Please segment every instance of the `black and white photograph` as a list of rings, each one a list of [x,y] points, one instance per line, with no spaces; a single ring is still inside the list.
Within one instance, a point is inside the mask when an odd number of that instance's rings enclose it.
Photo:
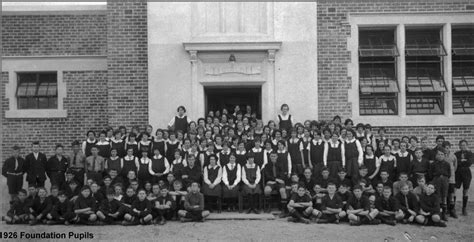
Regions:
[[[474,155],[474,0],[361,0],[263,1],[160,1],[156,0],[22,1],[2,1],[1,22],[1,111],[0,240],[21,241],[416,241],[474,241],[474,236]]]

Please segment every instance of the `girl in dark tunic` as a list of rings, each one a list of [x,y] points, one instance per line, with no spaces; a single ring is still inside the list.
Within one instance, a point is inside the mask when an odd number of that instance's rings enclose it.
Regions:
[[[127,154],[123,159],[123,164],[121,172],[121,174],[124,180],[126,180],[128,175],[129,171],[134,171],[136,174],[139,165],[138,158],[133,155],[134,151],[132,147],[129,147],[127,150]]]
[[[118,157],[123,158],[126,154],[125,148],[125,144],[124,140],[121,139],[121,133],[119,130],[115,130],[117,131],[114,131],[114,136],[110,141],[109,143],[111,144],[111,150],[114,149],[116,149]]]
[[[151,161],[148,168],[152,177],[151,178],[151,182],[153,183],[157,183],[161,180],[165,180],[165,179],[170,171],[170,165],[165,157],[160,154],[159,148],[155,148],[154,151],[154,155],[151,159]]]
[[[347,139],[344,143],[345,156],[347,176],[352,180],[353,184],[358,180],[359,171],[359,167],[363,162],[363,151],[360,142],[355,137],[355,131],[349,130],[347,133]]]
[[[155,135],[156,135],[154,139],[152,144],[153,150],[156,149],[158,149],[161,155],[165,155],[166,149],[166,143],[164,139],[163,138],[163,130],[161,129],[157,129]]]
[[[118,156],[118,152],[116,148],[112,148],[110,154],[111,152],[111,156],[107,159],[106,158],[105,167],[107,174],[108,174],[111,169],[116,170],[118,174],[121,174],[121,172],[123,165],[123,159]]]
[[[260,212],[257,209],[256,204],[259,200],[259,197],[261,193],[260,183],[261,175],[260,167],[255,164],[253,154],[250,153],[248,157],[247,164],[245,164],[242,170],[242,180],[244,184],[243,187],[243,193],[247,198],[249,202],[249,208],[247,213],[251,213],[252,211],[257,214]]]
[[[240,185],[239,184],[241,180],[241,166],[236,163],[236,159],[235,154],[230,154],[229,159],[229,163],[223,166],[222,176],[222,180],[224,184],[223,187],[223,197],[228,205],[228,210],[233,209],[231,210],[235,210],[237,203]]]
[[[221,167],[217,163],[217,156],[213,154],[209,156],[209,165],[204,168],[203,183],[203,192],[205,199],[206,204],[210,209],[210,201],[215,202],[217,199],[217,203],[218,202],[222,192],[220,183],[222,179],[222,171]],[[209,209],[211,211],[213,210]]]

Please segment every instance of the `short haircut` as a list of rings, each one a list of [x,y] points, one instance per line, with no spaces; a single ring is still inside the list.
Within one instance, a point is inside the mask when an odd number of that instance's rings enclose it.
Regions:
[[[353,187],[353,191],[358,190],[363,190],[362,186],[360,185],[356,185]],[[342,184],[341,185],[342,187]]]

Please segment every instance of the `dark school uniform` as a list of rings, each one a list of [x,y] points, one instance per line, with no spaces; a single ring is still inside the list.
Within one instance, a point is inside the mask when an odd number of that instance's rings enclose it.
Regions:
[[[126,155],[125,144],[124,140],[121,139],[117,140],[113,138],[113,139],[110,140],[111,150],[114,149],[118,150],[117,151],[117,156],[121,158],[122,158]]]
[[[297,173],[295,174],[301,175],[303,172],[303,166],[301,154],[302,146],[301,141],[300,139],[296,139],[290,138],[288,142],[288,151],[290,155],[292,164],[292,173]]]
[[[303,194],[303,196],[299,196],[299,194],[297,193],[295,193],[291,195],[290,202],[291,200],[295,203],[308,203],[312,201],[312,199],[309,194]],[[309,207],[292,207],[301,214],[303,214],[303,212]],[[294,216],[296,219],[296,216],[295,215],[291,215]]]
[[[152,143],[152,150],[157,149],[159,150],[160,154],[161,155],[165,156],[166,155],[165,153],[166,147],[165,149],[166,144],[165,146],[165,141],[164,139],[158,140],[154,139]]]
[[[206,196],[220,197],[222,192],[221,186],[219,182],[215,187],[211,189],[207,183],[203,181],[203,191],[202,193]],[[219,171],[221,167],[217,165],[213,167],[209,165],[204,168],[207,173],[207,178],[210,182],[212,185],[218,178],[219,180]]]
[[[329,194],[325,196],[322,198],[321,207],[321,211],[327,210],[325,209],[327,208],[338,209],[343,207],[343,203],[342,200],[338,194],[337,193],[331,198],[329,195]],[[338,218],[337,214],[329,214],[323,213],[321,218],[324,219],[328,220],[328,222],[333,222],[337,220]]]
[[[44,187],[44,183],[46,179],[46,167],[47,159],[46,155],[40,152],[39,152],[36,159],[33,153],[28,154],[25,158],[25,170],[27,174],[27,175],[26,179],[29,185],[33,185],[37,187]]]
[[[252,148],[251,151],[254,155],[254,163],[258,165],[260,167],[262,167],[264,162],[264,153],[262,148]]]
[[[122,205],[119,209],[119,214],[120,212],[121,216],[125,215],[127,213],[131,213],[132,205],[134,202],[134,201],[138,199],[136,195],[129,196],[125,194],[121,199],[120,201]]]
[[[48,198],[50,199],[51,203],[52,207],[53,206],[59,202],[59,198],[57,196],[49,195]]]
[[[209,165],[209,157],[214,154],[208,151],[201,153],[199,157],[199,165],[200,163],[202,168],[203,168]]]
[[[344,179],[340,179],[339,175],[336,179],[333,179],[334,183],[335,183],[337,188],[339,188],[342,184],[346,185],[347,188],[352,188],[354,184],[353,183],[351,180],[345,177]]]
[[[174,200],[171,195],[167,194],[165,195],[167,196],[163,196],[160,194],[156,199],[152,201],[152,207],[151,211],[153,218],[163,218],[167,220],[171,220],[173,215],[175,204]],[[166,205],[167,203],[171,204],[170,208],[166,209],[159,209],[155,207],[158,205]]]
[[[429,162],[427,159],[423,158],[422,157],[420,161],[416,158],[415,157],[411,163],[410,172],[410,180],[411,180],[413,184],[417,184],[417,180],[418,176],[422,175],[425,176],[427,175],[429,168]]]
[[[125,156],[123,159],[123,166],[121,171],[121,175],[126,181],[129,171],[134,171],[136,175],[138,169],[137,165],[138,161],[138,158],[134,156],[130,157],[131,156]]]
[[[178,148],[179,150],[180,142],[177,140],[174,141],[176,142],[166,141],[166,146],[167,148],[165,156],[166,157],[168,161],[174,160],[174,153]]]
[[[107,141],[98,141],[96,144],[97,149],[98,147],[99,152],[99,156],[106,157],[110,157],[110,150],[111,146],[109,142]]]
[[[288,182],[288,175],[291,174],[291,167],[292,165],[289,159],[292,159],[287,151],[279,151],[281,150],[277,151],[277,162],[283,169],[283,173],[285,178],[284,181],[287,182]]]
[[[79,184],[73,191],[70,186],[67,186],[65,190],[66,196],[67,196],[69,200],[76,196],[79,196],[80,194],[81,187]]]
[[[66,222],[66,221],[70,222],[75,216],[73,209],[74,204],[68,200],[63,201],[65,202],[61,202],[59,201],[53,206],[51,211],[50,213],[52,217],[52,220],[58,222]]]
[[[152,143],[151,141],[144,141],[146,142],[141,141],[139,142],[138,143],[138,148],[139,152],[138,157],[141,158],[142,156],[143,151],[146,150],[147,152],[147,156],[149,157],[153,156]]]
[[[325,178],[321,176],[317,178],[316,177],[315,184],[316,184],[320,185],[322,189],[323,187],[325,190],[330,182],[332,182],[333,183],[335,179],[334,179],[330,177]]]
[[[12,156],[13,157],[11,157],[4,161],[2,168],[2,174],[7,180],[7,185],[9,194],[18,194],[18,191],[22,189],[23,185],[23,176],[25,169],[25,160],[21,157],[16,158]]]
[[[400,208],[404,213],[406,217],[404,218],[408,218],[412,216],[411,215],[408,210],[408,209],[412,210],[417,213],[419,212],[419,204],[417,196],[412,192],[410,190],[407,195],[405,195],[400,192],[397,194],[395,196],[400,206],[399,205]]]
[[[226,166],[229,162],[231,152],[230,148],[226,153],[226,151],[222,151],[217,154],[219,163],[222,167]]]
[[[398,211],[400,207],[398,201],[394,196],[390,196],[388,199],[383,196],[379,197],[378,197],[375,202],[375,206],[380,212],[385,211],[389,211],[394,212]],[[396,217],[393,215],[389,216],[393,219]]]
[[[432,195],[427,195],[426,193],[422,193],[419,198],[419,202],[420,208],[421,209],[425,212],[430,214],[431,215],[439,214],[440,212],[440,199],[438,195],[435,193],[430,194]]]
[[[83,142],[82,147],[84,155],[87,157],[92,155],[91,149],[93,148],[98,141],[98,140],[95,139],[91,141],[92,140],[87,139],[87,140]]]
[[[227,184],[226,183],[231,186],[235,184],[236,181],[240,183],[241,177],[241,168],[239,164],[235,163],[234,164],[228,163],[227,165],[223,166],[223,178],[224,184]],[[239,191],[239,187],[238,185],[233,188],[234,189],[230,189],[225,185],[223,185],[223,197],[226,198],[233,198],[238,196]]]
[[[184,169],[186,166],[185,161],[182,159],[178,160],[174,160],[171,165],[170,170],[172,174],[173,174],[175,178],[180,179],[182,178],[183,173]]]
[[[242,171],[243,169],[242,175],[242,179],[244,183],[243,187],[243,191],[245,195],[257,194],[261,194],[261,189],[259,185],[258,184],[260,181],[260,169],[256,164],[250,165],[251,164],[247,164],[243,166]],[[249,184],[252,185],[257,184],[256,188],[251,188],[247,185]],[[246,184],[247,180],[248,184]]]
[[[359,175],[359,162],[359,158],[362,158],[363,152],[359,142],[357,139],[353,138],[353,140],[344,142],[345,159],[345,163],[347,174],[347,176],[351,178],[354,181],[356,181]],[[360,160],[361,163],[363,161],[361,160]]]
[[[196,182],[200,184],[201,184],[202,179],[202,175],[201,168],[195,164],[193,167],[190,167],[189,165],[183,169],[183,175],[187,175],[188,177],[189,178],[183,180],[185,187],[188,187],[192,182]]]
[[[378,183],[382,183],[384,187],[387,186],[391,188],[393,187],[393,181],[390,179],[385,180],[385,181],[380,178],[376,179],[375,178],[372,184],[374,188],[376,187]]]
[[[168,162],[164,156],[162,155],[157,156],[153,156],[150,160],[151,164],[150,165],[151,170],[155,173],[163,173],[167,172],[167,168],[166,163]],[[160,180],[164,180],[166,179],[166,175],[164,175],[160,177],[154,176],[151,177],[151,181],[152,183],[156,183]],[[180,168],[181,167],[176,168],[179,170]],[[173,164],[173,168],[174,170],[174,166]]]
[[[322,211],[322,201],[325,196],[327,196],[327,194],[323,193],[314,193],[314,190],[311,190],[311,192],[313,203],[313,208],[319,211]]]
[[[96,202],[96,207],[98,208],[102,201],[106,199],[106,198],[102,192],[98,191],[95,193],[91,192],[91,195],[90,196],[94,198]]]
[[[445,161],[441,161],[435,160],[434,162],[430,164],[429,168],[430,168],[428,173],[434,183],[436,188],[436,192],[440,197],[441,199],[446,198],[448,194],[449,178],[451,174],[451,167],[449,163]]]
[[[241,151],[237,150],[235,154],[236,158],[236,163],[240,165],[241,167],[245,165],[247,161],[247,152],[245,151]]]
[[[464,151],[460,150],[455,153],[456,159],[457,157],[458,163],[457,170],[455,171],[455,175],[456,187],[461,189],[461,184],[465,190],[469,189],[472,178],[472,174],[470,168],[473,162],[473,153],[470,151]]]
[[[307,140],[305,137],[301,138],[301,141],[300,141],[303,147],[302,153],[303,151],[303,157],[302,157],[305,164],[309,164],[309,145],[311,141],[311,138],[307,138]]]
[[[189,192],[186,196],[185,194],[184,208],[187,212],[185,218],[190,218],[194,220],[198,220],[202,219],[202,212],[204,209],[204,196],[202,193],[196,192],[198,193]],[[194,207],[194,206],[198,206],[199,207]]]
[[[12,218],[15,216],[29,215],[30,213],[30,212],[29,208],[31,203],[26,198],[23,202],[18,199],[11,204],[10,208],[7,212],[7,216],[11,218]]]
[[[357,210],[359,209],[363,209],[361,210],[366,211],[370,210],[370,202],[368,197],[364,196],[362,196],[358,198],[356,196],[352,196],[347,202],[347,209]],[[363,217],[360,215],[356,214],[356,216],[360,216]]]
[[[133,154],[135,157],[139,157],[140,156],[138,147],[138,143],[136,141],[132,142],[129,141],[125,142],[125,149],[126,151],[131,148],[133,150]]]
[[[388,158],[384,155],[379,158],[380,160],[380,171],[387,171],[389,175],[389,179],[395,180],[396,178],[396,170],[395,166],[396,162],[396,157],[392,155],[391,154]]]
[[[86,198],[83,196],[81,195],[75,200],[74,205],[74,210],[84,209],[87,208],[91,208],[91,211],[95,213],[97,208],[96,205],[96,200],[92,197],[90,196]],[[82,223],[87,222],[89,218],[90,214],[86,214],[80,213],[82,214],[77,214],[80,220],[79,222]]]
[[[377,168],[377,159],[375,155],[370,156],[366,154],[364,156],[364,160],[363,162],[364,164],[367,168],[368,172],[367,172],[370,177],[376,170]],[[377,173],[376,177],[378,175]]]
[[[285,169],[284,165],[281,163],[276,162],[274,163],[270,161],[266,165],[263,171],[264,180],[266,184],[263,185],[266,186],[271,186],[273,191],[275,189],[284,188],[286,184],[282,184],[276,183],[273,185],[269,185],[268,182],[271,181],[275,182],[277,178],[278,179],[283,179],[281,180],[285,181],[287,180],[287,176],[285,173],[287,169]]]
[[[348,205],[349,200],[353,198],[354,196],[348,189],[346,192],[342,193],[338,191],[338,192],[335,193],[341,198],[343,206],[342,205],[342,209],[345,211],[346,209],[347,211]]]
[[[69,162],[65,156],[63,156],[59,157],[55,155],[51,157],[50,158],[46,165],[46,172],[50,180],[51,184],[60,187],[64,184],[65,180],[65,173],[69,166]]]
[[[336,178],[338,173],[342,168],[342,163],[343,155],[342,148],[343,144],[339,141],[338,140],[336,144],[334,144],[331,139],[328,143],[327,148],[327,158],[326,156],[327,165],[328,171],[329,169],[330,176]]]
[[[119,200],[113,199],[112,200],[104,199],[100,204],[98,211],[100,211],[106,217],[104,221],[107,223],[111,223],[115,221],[120,221],[123,217],[123,213],[120,217],[120,213],[116,218],[109,216],[109,214],[114,214],[118,212],[121,206],[121,204]]]
[[[324,166],[324,148],[326,144],[323,140],[317,140],[313,139],[309,144],[309,149],[310,157],[311,161],[310,161],[313,167],[313,174],[321,174],[322,169]]]
[[[35,197],[32,202],[30,206],[31,210],[30,211],[33,216],[36,217],[41,214],[42,215],[42,219],[46,219],[46,215],[51,211],[52,207],[52,203],[49,197],[44,198],[44,200],[41,200],[40,197]]]
[[[143,218],[150,214],[151,214],[152,205],[151,204],[150,200],[149,200],[145,198],[144,200],[136,199],[132,204],[132,206],[131,215],[139,218]],[[139,211],[139,213],[132,211],[135,209]]]
[[[151,175],[149,171],[149,167],[150,165],[151,159],[150,159],[146,157],[143,157],[139,159],[139,164],[137,177],[139,182],[143,186],[145,183],[146,182],[151,180]]]
[[[282,130],[286,130],[288,133],[293,126],[292,122],[292,118],[291,115],[288,115],[288,119],[287,120],[283,120],[281,115],[279,114],[278,113],[279,125],[279,129]]]
[[[188,127],[189,125],[188,121],[188,117],[185,115],[182,117],[175,116],[174,125],[174,131],[177,131],[181,130],[185,135],[188,131]]]
[[[106,164],[107,169],[106,172],[109,173],[112,169],[117,171],[117,174],[121,174],[122,170],[122,167],[123,159],[118,156],[116,157],[111,157],[107,158],[105,162]]]
[[[105,165],[105,161],[104,157],[100,156],[95,156],[93,155],[86,158],[87,175],[87,179],[91,179],[96,182],[100,184],[103,182],[103,178],[102,180]]]
[[[303,183],[305,188],[309,191],[313,190],[314,186],[316,183],[316,181],[314,177],[310,177],[309,179],[303,176],[299,181]]]
[[[405,173],[410,174],[411,162],[413,158],[412,157],[408,151],[407,151],[404,153],[399,152],[395,155],[396,159],[396,176],[398,177],[400,173],[404,172]]]

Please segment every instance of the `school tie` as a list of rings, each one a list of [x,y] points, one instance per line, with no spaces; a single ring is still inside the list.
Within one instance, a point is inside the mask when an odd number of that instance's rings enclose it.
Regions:
[[[14,170],[16,171],[18,167],[18,161],[19,160],[15,159],[15,166]]]
[[[92,171],[95,171],[96,159],[96,157],[93,157]]]
[[[277,178],[276,177],[276,167],[274,164],[272,167],[273,177]]]
[[[409,206],[408,200],[406,195],[405,197],[404,195],[405,199],[406,207],[408,209],[410,209]]]
[[[77,153],[74,153],[73,160],[73,167],[76,167],[76,163]]]

